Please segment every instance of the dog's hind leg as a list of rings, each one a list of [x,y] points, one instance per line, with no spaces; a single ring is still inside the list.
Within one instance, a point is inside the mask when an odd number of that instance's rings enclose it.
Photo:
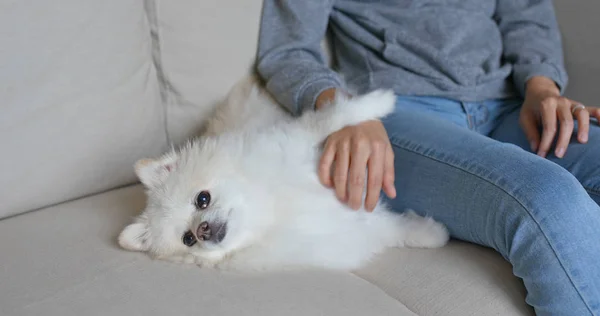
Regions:
[[[418,215],[409,209],[408,211],[401,215],[401,223],[403,227],[403,232],[402,237],[398,242],[398,247],[421,248],[437,248],[446,245],[449,239],[449,234],[445,226],[431,218],[427,217],[423,217]]]

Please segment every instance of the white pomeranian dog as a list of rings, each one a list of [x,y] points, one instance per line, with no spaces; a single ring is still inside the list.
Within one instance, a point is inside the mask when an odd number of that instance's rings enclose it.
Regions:
[[[147,207],[119,236],[119,245],[128,250],[145,252],[154,258],[225,269],[257,270],[311,267],[349,271],[360,268],[376,255],[389,247],[434,248],[444,246],[449,238],[446,228],[432,219],[419,216],[413,212],[393,213],[381,201],[372,212],[353,210],[338,200],[334,191],[323,186],[318,178],[317,170],[323,142],[332,133],[346,126],[384,117],[394,109],[395,99],[393,92],[380,90],[349,99],[339,97],[324,109],[293,118],[278,105],[252,76],[237,84],[207,124],[206,132],[178,150],[174,150],[157,159],[142,159],[135,164],[135,171],[147,191]]]

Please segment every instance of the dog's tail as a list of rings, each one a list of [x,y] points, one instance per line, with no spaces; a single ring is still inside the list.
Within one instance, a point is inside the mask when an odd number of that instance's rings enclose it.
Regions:
[[[346,126],[355,125],[368,120],[380,119],[386,116],[392,112],[394,108],[396,98],[394,92],[390,90],[376,90],[366,94],[350,98],[342,95],[336,96],[336,99],[331,106],[327,107],[320,111],[316,112],[310,112],[301,117],[300,124],[314,132],[320,141],[332,133]]]
[[[253,72],[246,75],[236,82],[229,91],[226,96],[224,102],[231,104],[238,104],[246,102],[249,98],[253,90],[261,88],[261,83],[260,79],[256,73]]]

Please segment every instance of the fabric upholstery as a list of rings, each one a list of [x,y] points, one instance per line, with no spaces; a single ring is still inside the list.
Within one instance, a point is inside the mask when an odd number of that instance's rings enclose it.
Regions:
[[[366,268],[356,272],[357,275],[378,286],[391,296],[397,299],[418,315],[453,315],[460,316],[474,315],[533,315],[533,311],[525,302],[525,292],[522,282],[512,275],[510,264],[494,251],[466,243],[451,241],[448,246],[432,251],[426,250],[400,249],[387,252]]]
[[[43,315],[48,316],[79,315],[93,316],[122,315],[220,315],[299,315],[380,315],[415,316],[402,303],[389,296],[376,286],[351,274],[316,271],[258,275],[202,269],[197,266],[155,261],[140,253],[128,252],[118,247],[115,240],[119,232],[142,207],[145,199],[141,187],[135,186],[109,192],[0,221],[0,315],[15,316]]]
[[[170,1],[166,0],[146,0],[149,13],[155,29],[157,41],[156,53],[158,57],[157,62],[162,73],[166,89],[165,98],[169,139],[177,144],[198,133],[206,116],[238,79],[248,72],[254,60],[262,0],[232,1],[210,0],[197,1],[193,0]]]
[[[140,186],[119,189],[51,207],[46,206],[134,182],[132,163],[141,157],[159,154],[172,142],[179,143],[198,132],[204,116],[254,61],[261,0],[228,1],[106,0],[66,0],[39,2],[2,0],[0,4],[0,144],[0,218],[39,208],[43,209],[0,220],[0,315],[162,315],[166,314],[277,315],[533,315],[524,302],[524,290],[519,280],[511,275],[511,266],[491,250],[453,241],[448,247],[436,250],[391,250],[355,274],[316,271],[258,276],[246,276],[157,261],[118,248],[115,239],[122,227],[143,207],[144,197]],[[600,23],[596,18],[600,3],[594,0],[579,1],[555,0],[563,36],[570,82],[566,95],[591,105],[597,104],[597,75],[600,71],[598,28]]]
[[[115,240],[120,231],[144,206],[145,198],[141,186],[132,186],[73,201],[0,221],[0,315],[126,315],[203,314],[209,312],[215,315],[457,315],[529,315],[523,301],[523,290],[519,283],[510,273],[510,267],[494,252],[453,241],[449,247],[436,250],[390,250],[357,274],[316,271],[303,271],[254,275],[235,272],[225,272],[154,260],[141,253],[128,252],[118,247]]]
[[[0,143],[0,218],[134,182],[132,164],[138,157],[157,153],[165,149],[166,141],[156,75],[151,56],[149,27],[142,2],[134,0],[114,0],[5,1],[0,1]]]
[[[600,2],[593,0],[578,1],[560,0],[554,1],[557,16],[563,37],[563,45],[565,53],[566,67],[570,82],[567,88],[566,96],[588,105],[598,106],[599,102],[598,91],[598,81],[597,77],[600,72],[600,59],[597,52],[600,50],[600,36],[597,35],[600,28],[600,21],[597,17],[600,10]]]

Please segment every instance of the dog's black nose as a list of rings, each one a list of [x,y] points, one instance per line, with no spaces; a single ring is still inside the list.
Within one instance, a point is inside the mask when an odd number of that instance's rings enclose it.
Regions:
[[[210,224],[205,221],[199,224],[197,229],[196,234],[200,240],[205,241],[210,241],[216,243],[220,243],[224,239],[227,232],[227,226],[226,222],[214,222]]]
[[[199,239],[204,240],[208,240],[211,236],[211,230],[209,225],[208,222],[204,221],[199,225],[196,232],[196,237],[197,235]]]

